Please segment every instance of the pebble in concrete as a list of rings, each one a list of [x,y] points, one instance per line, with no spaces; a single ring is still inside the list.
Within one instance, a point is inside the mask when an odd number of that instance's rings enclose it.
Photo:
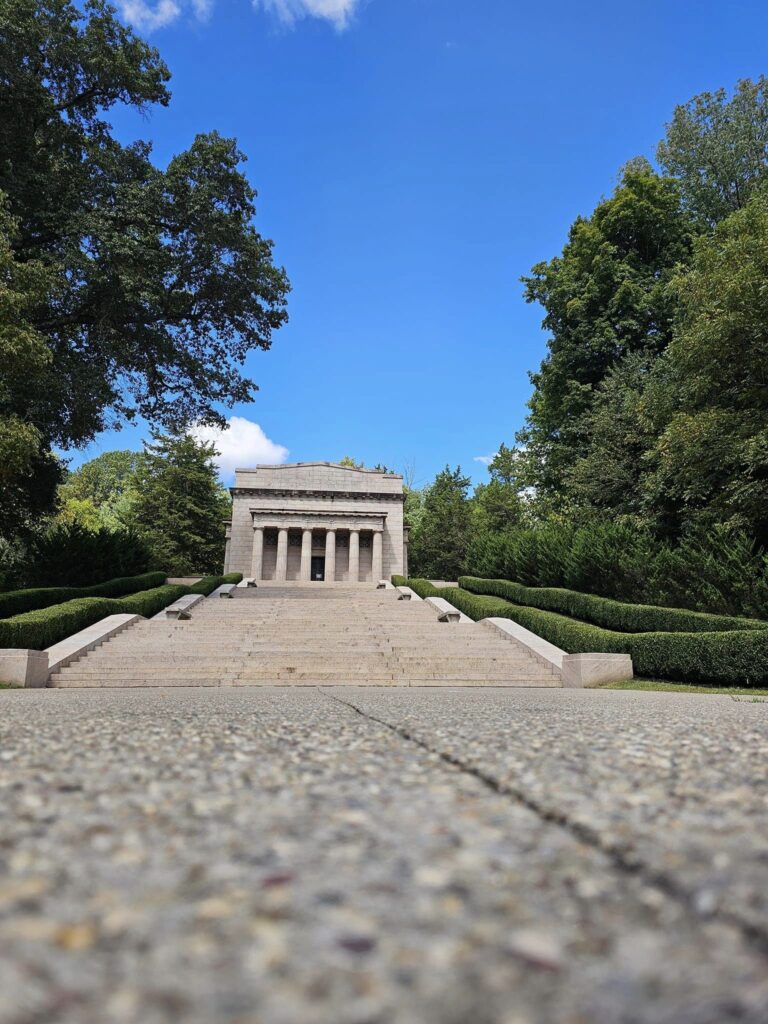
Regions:
[[[482,714],[445,691],[403,693],[395,704],[367,690],[365,715],[338,701],[364,696],[346,689],[332,692],[258,689],[4,692],[0,734],[0,1015],[1,1024],[185,1023],[190,1024],[431,1024],[563,1024],[764,1022],[768,1013],[768,971],[760,944],[714,912],[703,915],[638,871],[623,870],[609,853],[478,777],[369,716],[419,725],[431,745],[480,760],[484,744],[495,742],[489,761],[535,793],[537,770],[519,749],[526,743],[564,780],[563,811],[571,811],[586,719],[577,724],[574,748],[544,749],[559,733],[552,723],[538,727],[536,710],[550,707],[540,694],[516,692],[506,706],[487,691],[472,691]],[[586,765],[596,783],[617,783],[620,747],[609,724],[622,709],[596,694],[592,759]],[[652,800],[664,752],[629,729],[625,734],[624,770]],[[612,827],[622,829],[628,788],[616,785]],[[562,735],[578,710],[578,705],[561,703]],[[600,798],[600,828],[610,817],[610,795]]]

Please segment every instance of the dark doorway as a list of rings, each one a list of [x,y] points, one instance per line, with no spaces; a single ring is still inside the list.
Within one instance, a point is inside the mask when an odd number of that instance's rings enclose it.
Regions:
[[[324,581],[325,577],[325,556],[312,556],[311,561],[311,581]]]

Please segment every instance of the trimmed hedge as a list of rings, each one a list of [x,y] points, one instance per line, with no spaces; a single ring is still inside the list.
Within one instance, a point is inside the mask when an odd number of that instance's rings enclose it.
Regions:
[[[238,583],[243,575],[235,573],[225,576],[207,577],[198,582],[194,588],[181,585],[162,585],[122,598],[108,598],[88,597],[71,600],[59,605],[33,611],[0,621],[0,648],[26,648],[43,650],[109,615],[116,614],[137,614],[147,617],[152,616],[183,595],[190,593],[210,593],[222,583]]]
[[[394,586],[408,586],[419,596],[423,598],[430,596],[440,596],[446,588],[436,588],[429,580],[416,578],[410,579],[400,576],[393,576],[392,581]]]
[[[39,588],[11,591],[0,595],[0,619],[17,615],[30,611],[46,608],[79,598],[100,597],[117,597],[163,585],[167,575],[162,572],[152,572],[137,576],[116,578],[90,587],[59,587]]]
[[[627,653],[631,655],[636,674],[643,677],[702,684],[711,683],[756,687],[768,685],[768,629],[689,633],[675,632],[622,633],[583,623],[554,612],[519,606],[499,598],[474,594],[461,588],[435,588],[428,580],[397,580],[396,585],[407,585],[422,596],[441,596],[475,621],[489,617],[509,618],[569,653]]]
[[[768,622],[755,619],[718,615],[675,608],[626,603],[566,589],[529,587],[506,580],[462,576],[459,580],[460,587],[477,594],[500,597],[515,604],[559,613],[607,629],[625,633],[666,632],[718,632],[768,629]]]

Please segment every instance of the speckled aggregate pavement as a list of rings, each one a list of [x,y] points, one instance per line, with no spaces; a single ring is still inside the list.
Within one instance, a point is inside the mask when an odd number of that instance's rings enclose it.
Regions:
[[[768,1010],[768,703],[705,695],[523,690],[387,690],[341,687],[321,690],[271,689],[12,691],[0,693],[0,1023],[25,1024],[544,1024],[766,1024]]]

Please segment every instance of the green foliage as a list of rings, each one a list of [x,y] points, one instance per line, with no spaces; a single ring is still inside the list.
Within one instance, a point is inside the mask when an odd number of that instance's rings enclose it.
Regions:
[[[768,192],[757,191],[745,206],[720,224],[711,237],[698,240],[690,272],[679,279],[680,321],[668,358],[677,383],[677,407],[646,459],[649,467],[646,484],[648,508],[664,509],[683,523],[707,527],[720,522],[739,527],[768,546],[768,353]]]
[[[509,618],[569,653],[626,653],[631,655],[635,673],[641,676],[686,682],[721,683],[730,685],[759,686],[768,682],[768,630],[687,633],[675,632],[622,633],[589,625],[555,613],[515,605],[499,599],[471,594],[455,588],[440,592],[449,602],[475,620],[496,616]]]
[[[471,519],[473,533],[485,531],[497,532],[507,530],[521,523],[525,516],[524,502],[521,497],[522,475],[519,450],[508,448],[503,442],[487,467],[491,478],[490,483],[477,485],[471,503]]]
[[[213,462],[215,451],[213,444],[198,442],[188,434],[165,435],[153,434],[153,443],[145,444],[145,451],[129,483],[134,494],[130,520],[150,548],[157,564],[163,565],[170,575],[184,576],[200,572],[212,572],[221,566],[224,549],[224,521],[229,518],[231,504],[228,494],[222,492]]]
[[[0,513],[23,507],[24,465],[33,482],[32,512],[52,502],[50,448],[79,446],[108,425],[140,414],[153,424],[176,428],[191,422],[223,422],[219,407],[252,399],[255,385],[240,369],[250,350],[270,348],[272,333],[286,321],[287,277],[273,262],[272,244],[253,227],[256,193],[241,170],[244,158],[236,143],[213,132],[196,135],[189,149],[174,156],[164,170],[154,165],[149,143],[119,143],[106,118],[119,105],[140,112],[169,103],[168,70],[156,50],[139,38],[104,0],[88,0],[79,6],[64,0],[0,0],[0,192],[5,194],[11,220],[0,224],[0,338],[4,373],[25,383],[0,396],[0,437],[11,481],[0,480]]]
[[[612,369],[633,353],[650,358],[664,350],[670,341],[675,305],[669,286],[680,263],[688,262],[691,243],[691,223],[681,207],[677,184],[654,173],[647,162],[636,161],[625,168],[620,185],[611,198],[600,203],[589,219],[579,218],[572,227],[561,256],[536,265],[525,281],[527,302],[539,301],[546,311],[543,326],[549,331],[548,354],[539,371],[531,376],[534,387],[527,427],[521,432],[528,483],[536,487],[539,501],[565,494],[564,475],[582,452],[588,430],[582,419],[590,410],[596,390]]]
[[[674,608],[645,605],[629,604],[561,588],[532,588],[508,581],[463,576],[459,580],[460,587],[476,594],[500,597],[515,604],[556,612],[611,630],[633,633],[648,632],[708,632],[759,629],[768,629],[768,621],[764,621],[739,617],[720,616]]]
[[[531,587],[559,587],[627,602],[678,607],[718,614],[768,618],[768,561],[746,534],[721,526],[691,534],[675,544],[658,541],[648,529],[630,521],[595,521],[581,526],[552,520],[540,525],[499,534],[483,534],[472,538],[466,559],[467,575],[508,580]]]
[[[471,479],[462,475],[460,467],[452,471],[447,465],[437,476],[433,484],[425,491],[421,515],[410,539],[409,551],[410,569],[423,575],[439,579],[455,579],[462,570],[466,553],[470,523],[470,507],[467,493]]]
[[[121,598],[89,597],[67,601],[61,604],[0,620],[0,647],[37,649],[43,650],[106,617],[115,614],[138,614],[149,618],[185,594],[192,593],[208,594],[225,582],[239,582],[242,578],[241,574],[235,573],[226,576],[208,577],[192,587],[180,585],[162,585]]]
[[[439,596],[445,588],[437,588],[430,580],[415,578],[406,578],[402,576],[394,575],[392,581],[394,586],[407,586],[415,592],[419,597]]]
[[[748,79],[739,81],[730,100],[725,89],[699,94],[687,103],[676,108],[664,139],[658,147],[658,160],[667,173],[676,178],[687,206],[704,223],[713,225],[745,205],[756,188],[768,178],[768,80],[761,76],[755,83]]]
[[[144,540],[132,531],[111,531],[103,527],[96,530],[89,530],[78,524],[66,525],[56,524],[35,539],[29,551],[27,573],[30,582],[37,585],[62,586],[85,586],[119,576],[132,576],[163,564],[152,556]]]
[[[89,529],[94,529],[101,525],[114,530],[131,526],[130,518],[133,496],[130,486],[131,480],[142,457],[141,453],[128,450],[107,452],[87,462],[68,475],[58,491],[59,507],[57,518],[60,522],[77,522]]]
[[[0,377],[0,533],[8,536],[29,532],[40,513],[49,510],[62,472],[61,464],[47,449],[38,421],[41,411],[28,403],[28,395],[49,375],[52,358],[44,337],[31,322],[35,308],[48,299],[53,287],[51,275],[38,260],[20,260],[14,251],[19,232],[17,220],[10,215],[6,195],[0,190],[0,364],[3,368]]]
[[[223,584],[238,584],[243,578],[241,573],[230,573],[223,576],[211,576],[205,577],[188,588],[188,593],[209,595],[215,589]]]
[[[112,579],[94,586],[79,588],[71,587],[33,588],[8,592],[0,595],[0,619],[20,614],[29,611],[45,608],[78,598],[95,597],[115,597],[162,585],[167,575],[163,572],[153,572],[137,576]]]

